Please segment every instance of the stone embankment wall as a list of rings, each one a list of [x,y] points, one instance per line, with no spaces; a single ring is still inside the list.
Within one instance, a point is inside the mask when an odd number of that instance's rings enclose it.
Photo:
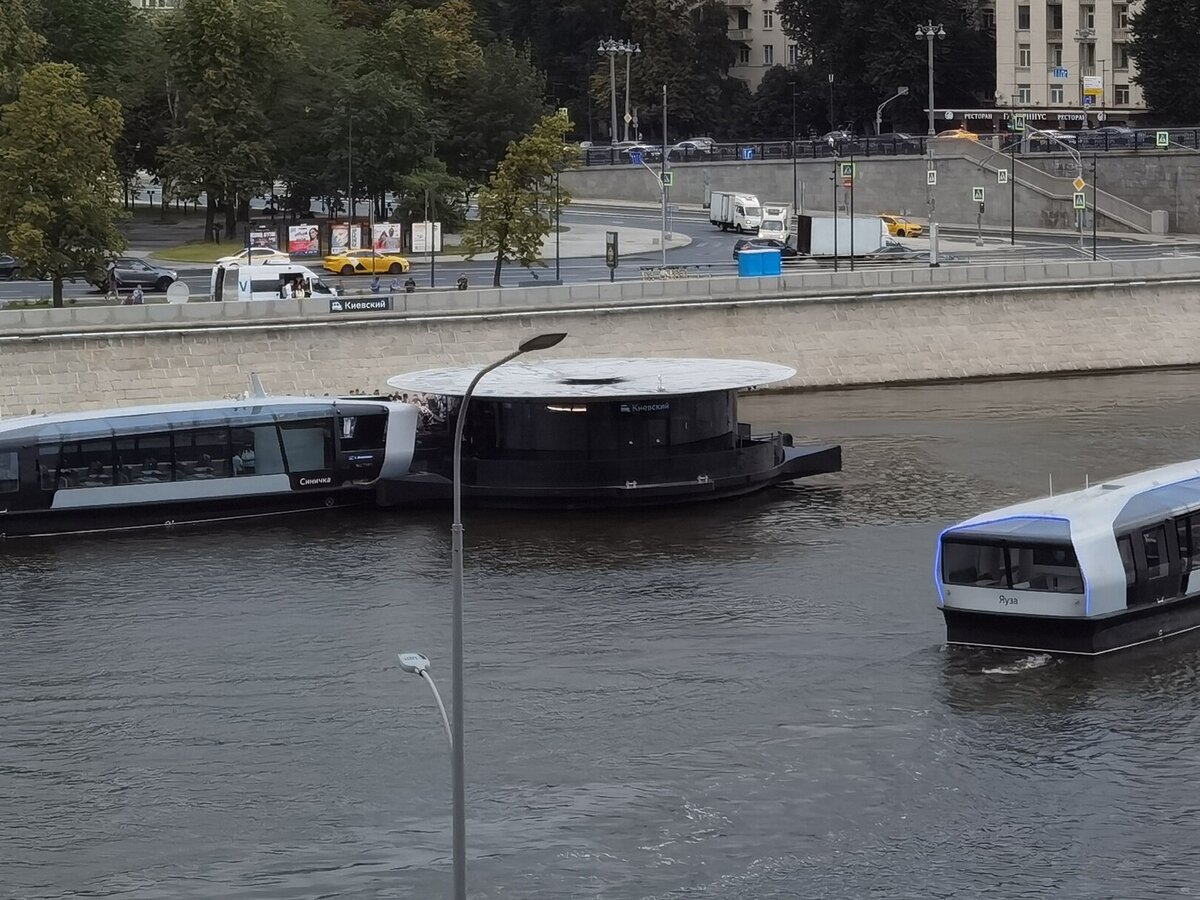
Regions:
[[[0,338],[0,411],[4,415],[223,396],[245,391],[250,373],[258,372],[271,393],[341,394],[356,390],[385,392],[389,375],[420,368],[481,363],[495,359],[534,333],[564,330],[570,337],[547,356],[700,356],[754,358],[794,366],[799,372],[789,387],[808,388],[1200,363],[1200,276],[1180,274],[1123,283],[1112,281],[1071,286],[1021,286],[893,287],[870,294],[648,300],[624,305],[591,304],[568,309],[422,314],[350,321],[220,322],[116,328],[48,329]]]
[[[974,225],[978,208],[972,199],[972,187],[984,186],[986,199],[983,226],[1007,227],[1014,212],[1017,227],[1071,229],[1075,220],[1067,185],[1076,174],[1075,162],[1066,154],[1022,157],[1022,159],[1063,180],[1064,199],[1053,200],[1020,184],[998,185],[996,175],[971,160],[953,157],[953,141],[941,141],[937,150],[938,186],[933,190],[938,221]],[[1168,211],[1170,232],[1200,233],[1200,153],[1175,149],[1169,153],[1113,151],[1095,154],[1098,187],[1145,209]],[[797,161],[794,172],[791,160],[769,161],[671,164],[676,177],[670,200],[678,204],[703,204],[706,189],[751,192],[764,201],[792,202],[794,189],[802,209],[826,214],[833,209],[833,159]],[[855,211],[860,214],[891,213],[921,217],[928,216],[927,161],[922,157],[856,156]],[[596,166],[563,173],[562,184],[579,201],[590,199],[658,202],[659,189],[649,171],[630,166]],[[1092,183],[1092,154],[1083,154],[1085,181]],[[838,181],[839,208],[845,210],[849,197]],[[1124,231],[1124,226],[1101,217],[1100,227]]]

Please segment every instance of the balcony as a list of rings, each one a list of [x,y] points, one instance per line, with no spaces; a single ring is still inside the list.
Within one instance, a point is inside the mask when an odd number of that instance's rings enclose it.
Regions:
[[[732,28],[727,31],[727,36],[730,41],[737,43],[750,43],[752,39],[752,30],[749,28]]]
[[[736,8],[752,9],[753,5],[752,0],[725,0],[725,5],[729,8],[737,9]]]
[[[1047,29],[1047,42],[1061,42],[1063,39],[1063,32],[1061,28],[1057,29]]]

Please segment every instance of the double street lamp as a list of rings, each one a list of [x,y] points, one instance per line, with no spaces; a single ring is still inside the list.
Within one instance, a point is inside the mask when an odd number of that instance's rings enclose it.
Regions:
[[[933,48],[935,39],[942,40],[947,36],[944,27],[940,24],[935,24],[930,20],[926,25],[917,24],[915,36],[918,40],[926,39],[928,49],[927,61],[928,75],[928,138],[932,138],[936,135],[935,124],[934,56]],[[927,180],[927,193],[930,252],[930,267],[938,267],[938,229],[934,220],[935,204],[933,187],[936,175],[928,175]],[[934,172],[932,141],[926,140],[928,172]]]
[[[941,40],[947,36],[942,24],[935,24],[931,21],[924,25],[917,24],[915,36],[918,40],[925,39],[928,44],[928,55],[927,59],[928,77],[928,133],[931,137],[935,135],[934,112],[935,103],[934,80],[934,55],[933,48],[935,38]]]
[[[465,789],[463,635],[463,530],[461,510],[462,487],[461,464],[465,420],[474,391],[481,380],[492,371],[526,353],[548,349],[558,344],[566,337],[566,333],[548,333],[533,337],[521,343],[516,350],[480,370],[470,382],[457,410],[453,455],[452,590],[452,723],[447,730],[451,751],[453,810],[453,899],[466,900],[466,836]],[[436,688],[428,674],[429,661],[418,653],[400,654],[401,667],[404,671],[419,675],[427,680],[437,697]]]
[[[632,119],[630,112],[630,79],[631,59],[634,54],[640,53],[640,45],[630,42],[610,39],[599,42],[598,52],[601,56],[608,55],[610,66],[611,120],[610,143],[615,143],[617,135],[616,70],[615,59],[618,54],[624,54],[626,59],[624,131],[624,140],[628,142],[630,126]]]

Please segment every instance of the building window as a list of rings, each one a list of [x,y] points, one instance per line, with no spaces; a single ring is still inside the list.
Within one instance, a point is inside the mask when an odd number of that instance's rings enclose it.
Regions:
[[[1126,106],[1130,104],[1130,90],[1128,84],[1118,84],[1114,86],[1115,103],[1119,106]]]
[[[771,30],[774,26],[774,11],[770,9],[763,10],[763,28],[766,30]]]
[[[797,65],[799,62],[799,49],[797,44],[788,44],[788,59],[789,65]]]
[[[1017,30],[1030,30],[1030,5],[1019,5],[1017,8]]]
[[[1017,99],[1019,104],[1026,105],[1030,104],[1032,101],[1032,97],[1031,86],[1028,84],[1017,84]]]
[[[1029,44],[1022,44],[1018,46],[1018,68],[1030,68],[1031,64],[1031,49]]]
[[[1094,5],[1089,4],[1080,6],[1080,24],[1082,28],[1089,29],[1095,29],[1096,25],[1095,9]]]
[[[747,46],[741,45],[738,50],[738,61],[739,65],[750,65],[750,48]]]
[[[1113,53],[1114,69],[1119,70],[1127,70],[1129,67],[1129,60],[1128,45],[1123,42],[1113,43]]]
[[[1050,103],[1055,104],[1063,104],[1065,101],[1064,92],[1064,88],[1060,86],[1055,86],[1050,88]]]
[[[1130,28],[1130,16],[1128,4],[1114,4],[1113,17],[1115,28],[1124,30]]]
[[[768,44],[763,46],[763,61],[764,65],[769,66],[774,64],[774,50],[773,45]]]
[[[982,28],[985,32],[994,33],[996,24],[996,17],[995,10],[991,8],[986,8],[981,11],[981,16]]]
[[[1060,42],[1048,45],[1048,56],[1051,68],[1059,68],[1063,66],[1063,46]]]
[[[1059,4],[1052,4],[1047,6],[1047,29],[1053,31],[1061,31],[1063,27],[1063,7]]]

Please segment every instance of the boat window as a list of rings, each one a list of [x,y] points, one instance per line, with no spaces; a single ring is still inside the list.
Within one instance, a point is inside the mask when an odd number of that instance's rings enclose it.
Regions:
[[[1068,544],[1040,544],[1023,546],[1009,545],[1009,563],[1012,582],[1010,587],[1020,590],[1046,591],[1060,593],[1083,593],[1083,581],[1073,547]]]
[[[287,469],[292,473],[332,469],[332,446],[333,442],[332,421],[327,419],[280,423]]]
[[[385,446],[385,437],[388,417],[385,413],[351,416],[341,416],[339,423],[339,431],[340,447],[342,451],[355,451],[381,449]]]
[[[102,440],[71,442],[63,445],[58,481],[58,488],[83,488],[107,486],[113,484],[114,445],[110,437]]]
[[[1165,525],[1161,525],[1146,529],[1142,532],[1143,544],[1146,560],[1148,578],[1152,579],[1164,577],[1168,574],[1169,562],[1167,550]]]
[[[171,480],[171,434],[163,432],[119,438],[116,441],[117,464],[116,475],[118,484],[140,483],[145,484]]]
[[[40,486],[42,490],[54,490],[57,482],[60,454],[60,445],[55,444],[51,445],[41,445],[38,449],[38,465]]]
[[[204,480],[231,476],[232,468],[228,427],[174,432],[174,449],[175,477],[176,481]]]
[[[1200,536],[1200,514],[1193,514],[1186,517],[1182,517],[1176,520],[1176,526],[1179,549],[1182,560],[1183,572],[1200,569],[1200,549],[1195,545]]]
[[[264,475],[285,473],[282,451],[277,426],[271,425],[244,427],[235,427],[231,429],[231,441],[232,445],[231,470],[233,475]]]
[[[1117,539],[1118,548],[1125,574],[1125,582],[1127,586],[1133,585],[1136,579],[1136,570],[1133,556],[1132,543],[1132,539],[1128,536],[1124,536]]]
[[[943,545],[943,580],[950,584],[990,587],[1008,587],[1008,581],[1003,546],[945,541]]]
[[[20,485],[18,471],[18,451],[0,451],[0,493],[12,493],[17,491]]]
[[[1084,593],[1084,583],[1073,548],[1068,544],[1034,544],[1026,545],[977,543],[946,540],[943,544],[943,579],[945,583],[963,585],[1061,593]]]

